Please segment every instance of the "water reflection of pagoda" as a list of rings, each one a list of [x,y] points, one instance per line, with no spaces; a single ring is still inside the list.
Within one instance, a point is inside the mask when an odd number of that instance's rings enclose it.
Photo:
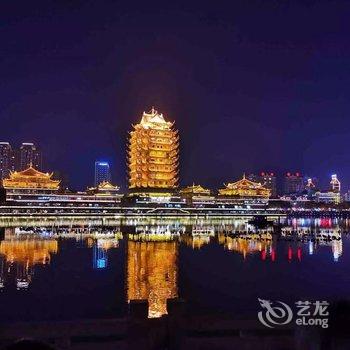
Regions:
[[[177,242],[142,242],[128,241],[127,246],[127,297],[128,301],[135,300],[148,300],[149,305],[148,318],[155,318],[167,314],[167,299],[173,298],[177,297],[177,277],[178,273],[177,264],[177,259],[178,249]]]
[[[7,280],[11,275],[15,274],[15,281],[17,289],[26,289],[30,285],[34,271],[34,266],[39,265],[46,265],[50,263],[51,259],[51,254],[56,254],[58,250],[58,244],[56,240],[51,240],[31,238],[20,239],[18,238],[5,239],[0,244],[0,287],[5,285]]]

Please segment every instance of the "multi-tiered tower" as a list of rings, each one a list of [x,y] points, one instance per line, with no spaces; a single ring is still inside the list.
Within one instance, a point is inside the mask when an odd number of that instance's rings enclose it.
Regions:
[[[140,124],[133,125],[133,129],[130,133],[128,153],[129,177],[129,189],[139,191],[168,191],[176,188],[178,184],[178,150],[179,142],[178,131],[173,128],[174,123],[165,121],[164,116],[153,109],[148,113],[144,112]]]

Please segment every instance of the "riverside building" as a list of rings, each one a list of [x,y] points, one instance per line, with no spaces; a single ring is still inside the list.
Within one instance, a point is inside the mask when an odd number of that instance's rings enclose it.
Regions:
[[[118,187],[105,182],[96,187],[88,189],[86,192],[78,192],[62,191],[60,188],[60,181],[53,179],[53,173],[43,173],[31,166],[24,170],[17,172],[12,172],[7,179],[2,180],[2,187],[5,192],[5,204],[1,209],[2,213],[15,215],[20,214],[60,214],[64,215],[75,214],[79,215],[84,214],[103,214],[114,213],[120,209],[121,195]]]
[[[271,194],[271,190],[265,187],[260,183],[249,180],[243,174],[243,178],[235,182],[226,184],[224,188],[219,190],[219,194],[217,200],[217,204],[221,204],[223,206],[232,205],[236,208],[247,208],[247,209],[267,206],[269,198]]]

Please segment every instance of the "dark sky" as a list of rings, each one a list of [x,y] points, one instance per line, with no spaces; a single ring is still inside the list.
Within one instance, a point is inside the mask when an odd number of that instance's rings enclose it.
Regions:
[[[179,128],[181,140],[180,178],[182,186],[193,182],[216,188],[226,181],[235,179],[244,172],[267,170],[278,172],[295,171],[318,177],[325,187],[333,171],[337,173],[346,188],[350,185],[349,124],[350,104],[350,2],[324,1],[199,1],[122,1],[9,1],[0,5],[0,141],[8,141],[15,145],[24,142],[37,142],[43,150],[45,169],[59,171],[76,188],[82,188],[93,183],[93,166],[96,159],[111,160],[114,182],[126,187],[126,139],[131,123],[139,122],[142,112],[153,105]]]

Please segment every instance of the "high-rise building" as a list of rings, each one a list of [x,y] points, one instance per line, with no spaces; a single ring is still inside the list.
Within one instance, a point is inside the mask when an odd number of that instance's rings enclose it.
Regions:
[[[345,193],[344,197],[344,201],[349,202],[350,202],[350,190],[349,190]]]
[[[22,143],[19,150],[18,165],[18,166],[21,171],[26,169],[31,166],[38,170],[42,170],[42,156],[41,152],[35,144],[31,143]]]
[[[331,185],[331,190],[335,192],[338,192],[339,193],[341,189],[341,184],[339,180],[338,179],[336,174],[334,174],[331,176],[330,187]]]
[[[247,176],[248,179],[254,182],[256,182],[260,183],[266,188],[271,190],[271,197],[276,197],[277,195],[277,180],[275,174],[272,172],[262,172],[259,174],[251,174]]]
[[[284,194],[297,194],[303,192],[304,188],[304,183],[303,178],[299,172],[296,172],[295,174],[288,172],[285,177],[284,180]]]
[[[9,177],[10,173],[10,172],[14,171],[15,163],[15,157],[14,152],[11,146],[8,142],[0,142],[0,179],[3,179]]]
[[[165,121],[164,116],[153,109],[148,113],[144,112],[140,124],[133,125],[133,129],[130,133],[128,154],[129,176],[129,189],[169,190],[176,188],[178,184],[178,150],[179,142],[178,131],[173,128],[174,123]]]
[[[108,162],[102,161],[96,161],[95,164],[95,186],[99,186],[101,183],[106,182],[111,182],[111,177],[110,166]]]
[[[306,185],[305,183],[305,188],[308,190],[314,189],[315,187],[315,185],[312,178],[307,178]]]
[[[314,190],[318,188],[318,179],[316,177],[312,177],[306,176],[304,178],[304,186],[305,190],[309,191],[310,190]]]

